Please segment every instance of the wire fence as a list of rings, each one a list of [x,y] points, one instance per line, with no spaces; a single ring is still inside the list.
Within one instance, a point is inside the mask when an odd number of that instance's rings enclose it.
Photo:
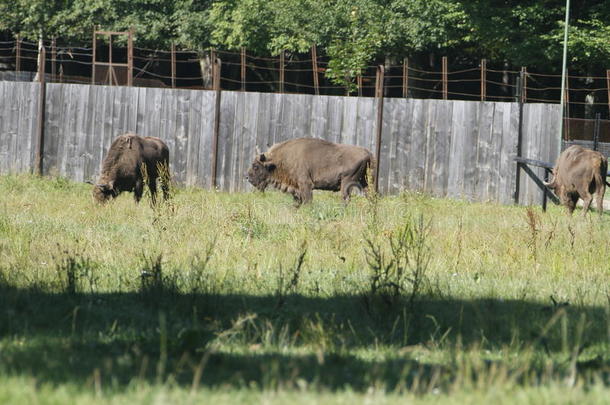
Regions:
[[[329,58],[312,46],[311,53],[301,54],[285,52],[275,57],[250,55],[245,48],[238,52],[215,50],[200,52],[176,49],[164,50],[133,47],[130,56],[127,47],[113,47],[102,41],[96,41],[92,47],[57,45],[57,41],[42,41],[46,54],[44,69],[47,80],[53,82],[127,85],[131,81],[135,86],[201,89],[213,89],[331,95],[376,96],[378,64],[367,66],[358,76],[340,85],[329,80],[325,74],[329,68]],[[385,73],[381,88],[385,97],[405,97],[460,100],[517,101],[540,103],[559,103],[561,94],[561,75],[528,71],[526,66],[517,71],[502,63],[498,64],[483,59],[475,66],[466,66],[457,60],[450,65],[445,56],[422,67],[406,58],[384,63]],[[604,75],[576,75],[568,72],[565,85],[566,117],[575,121],[567,126],[566,132],[574,134],[584,133],[589,124],[580,125],[578,119],[610,120],[610,70],[606,70]],[[10,41],[0,41],[0,71],[34,72],[38,70],[39,44],[17,38]],[[604,122],[601,126],[603,137],[607,126]],[[214,76],[214,69],[220,69],[220,74]],[[126,67],[131,60],[131,68]]]

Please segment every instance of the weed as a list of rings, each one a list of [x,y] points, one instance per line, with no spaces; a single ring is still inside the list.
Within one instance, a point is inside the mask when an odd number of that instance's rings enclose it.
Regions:
[[[430,249],[428,245],[431,223],[420,216],[418,220],[414,221],[409,217],[405,220],[404,224],[395,231],[387,234],[385,243],[379,243],[370,237],[365,240],[365,248],[366,260],[371,272],[368,298],[379,297],[389,306],[393,306],[409,291],[407,302],[412,310],[415,301],[422,291],[426,280],[426,273],[430,259]]]
[[[232,213],[230,217],[230,220],[237,225],[237,228],[240,234],[248,239],[256,239],[265,237],[268,233],[269,230],[267,224],[263,221],[253,212],[252,205],[248,204],[246,207],[245,211],[240,211]]]
[[[213,256],[216,245],[216,238],[207,245],[203,255],[203,256],[196,255],[192,261],[188,274],[188,283],[191,294],[211,293],[213,289],[210,283],[211,280],[214,276],[208,267],[209,262]]]
[[[142,257],[143,262],[140,273],[140,293],[143,297],[152,299],[156,302],[161,298],[167,295],[175,294],[178,290],[176,278],[168,275],[164,275],[162,262],[163,256],[162,254],[147,256],[143,254]]]
[[[302,267],[304,263],[307,250],[307,246],[305,242],[303,242],[300,248],[300,252],[296,261],[288,275],[289,279],[284,278],[286,277],[283,270],[283,267],[280,263],[279,270],[278,283],[276,293],[276,300],[277,298],[276,308],[280,308],[285,304],[287,295],[294,294],[297,292],[298,285],[301,275]]]
[[[537,246],[538,242],[538,236],[540,232],[540,226],[541,222],[539,214],[535,212],[531,206],[526,207],[526,222],[528,226],[529,232],[529,236],[528,245],[530,249],[531,255],[534,261],[537,262],[538,256]]]
[[[73,295],[83,290],[83,279],[88,281],[89,292],[93,292],[97,289],[98,278],[97,273],[98,265],[91,260],[80,253],[76,253],[65,250],[62,257],[58,260],[56,258],[56,270],[61,291],[67,294]]]

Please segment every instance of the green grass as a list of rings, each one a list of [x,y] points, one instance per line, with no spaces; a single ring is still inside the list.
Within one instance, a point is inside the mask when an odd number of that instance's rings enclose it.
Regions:
[[[295,210],[289,197],[275,192],[232,194],[179,188],[171,201],[152,209],[146,199],[138,206],[128,194],[103,207],[93,203],[89,186],[55,178],[1,176],[0,189],[0,403],[94,403],[207,402],[324,403],[491,403],[607,403],[610,391],[610,216],[569,217],[557,206],[544,215],[539,209],[470,203],[415,194],[378,198],[356,197],[346,208],[335,193],[316,193],[313,204]]]

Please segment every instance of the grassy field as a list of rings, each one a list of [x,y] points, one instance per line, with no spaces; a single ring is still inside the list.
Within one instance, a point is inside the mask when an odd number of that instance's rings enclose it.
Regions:
[[[510,207],[431,198],[417,193],[390,197],[357,197],[345,208],[337,194],[317,193],[312,204],[296,211],[289,197],[275,192],[232,194],[177,188],[171,201],[152,209],[146,199],[138,206],[128,194],[105,206],[94,205],[89,186],[57,178],[1,176],[0,187],[0,403],[266,403],[461,403],[609,403],[610,395],[610,216],[569,217],[557,206],[544,215],[539,208]]]

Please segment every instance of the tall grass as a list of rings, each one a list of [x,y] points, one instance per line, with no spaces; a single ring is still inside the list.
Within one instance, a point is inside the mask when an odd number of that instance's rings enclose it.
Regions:
[[[335,193],[319,193],[312,204],[295,210],[289,198],[279,193],[232,194],[171,187],[169,201],[136,205],[128,194],[102,207],[93,203],[88,186],[56,178],[0,176],[0,322],[0,397],[24,400],[37,392],[55,399],[73,397],[84,403],[99,398],[107,400],[195,402],[202,395],[212,395],[227,403],[237,399],[276,402],[298,399],[302,402],[394,402],[405,398],[424,403],[462,398],[463,402],[496,401],[551,402],[568,398],[602,402],[610,377],[610,260],[608,217],[569,217],[557,206],[544,215],[537,207],[523,208],[437,199],[424,194],[406,193],[393,197],[354,197],[346,207]],[[23,384],[21,389],[12,388],[13,381],[42,381],[46,386]]]

